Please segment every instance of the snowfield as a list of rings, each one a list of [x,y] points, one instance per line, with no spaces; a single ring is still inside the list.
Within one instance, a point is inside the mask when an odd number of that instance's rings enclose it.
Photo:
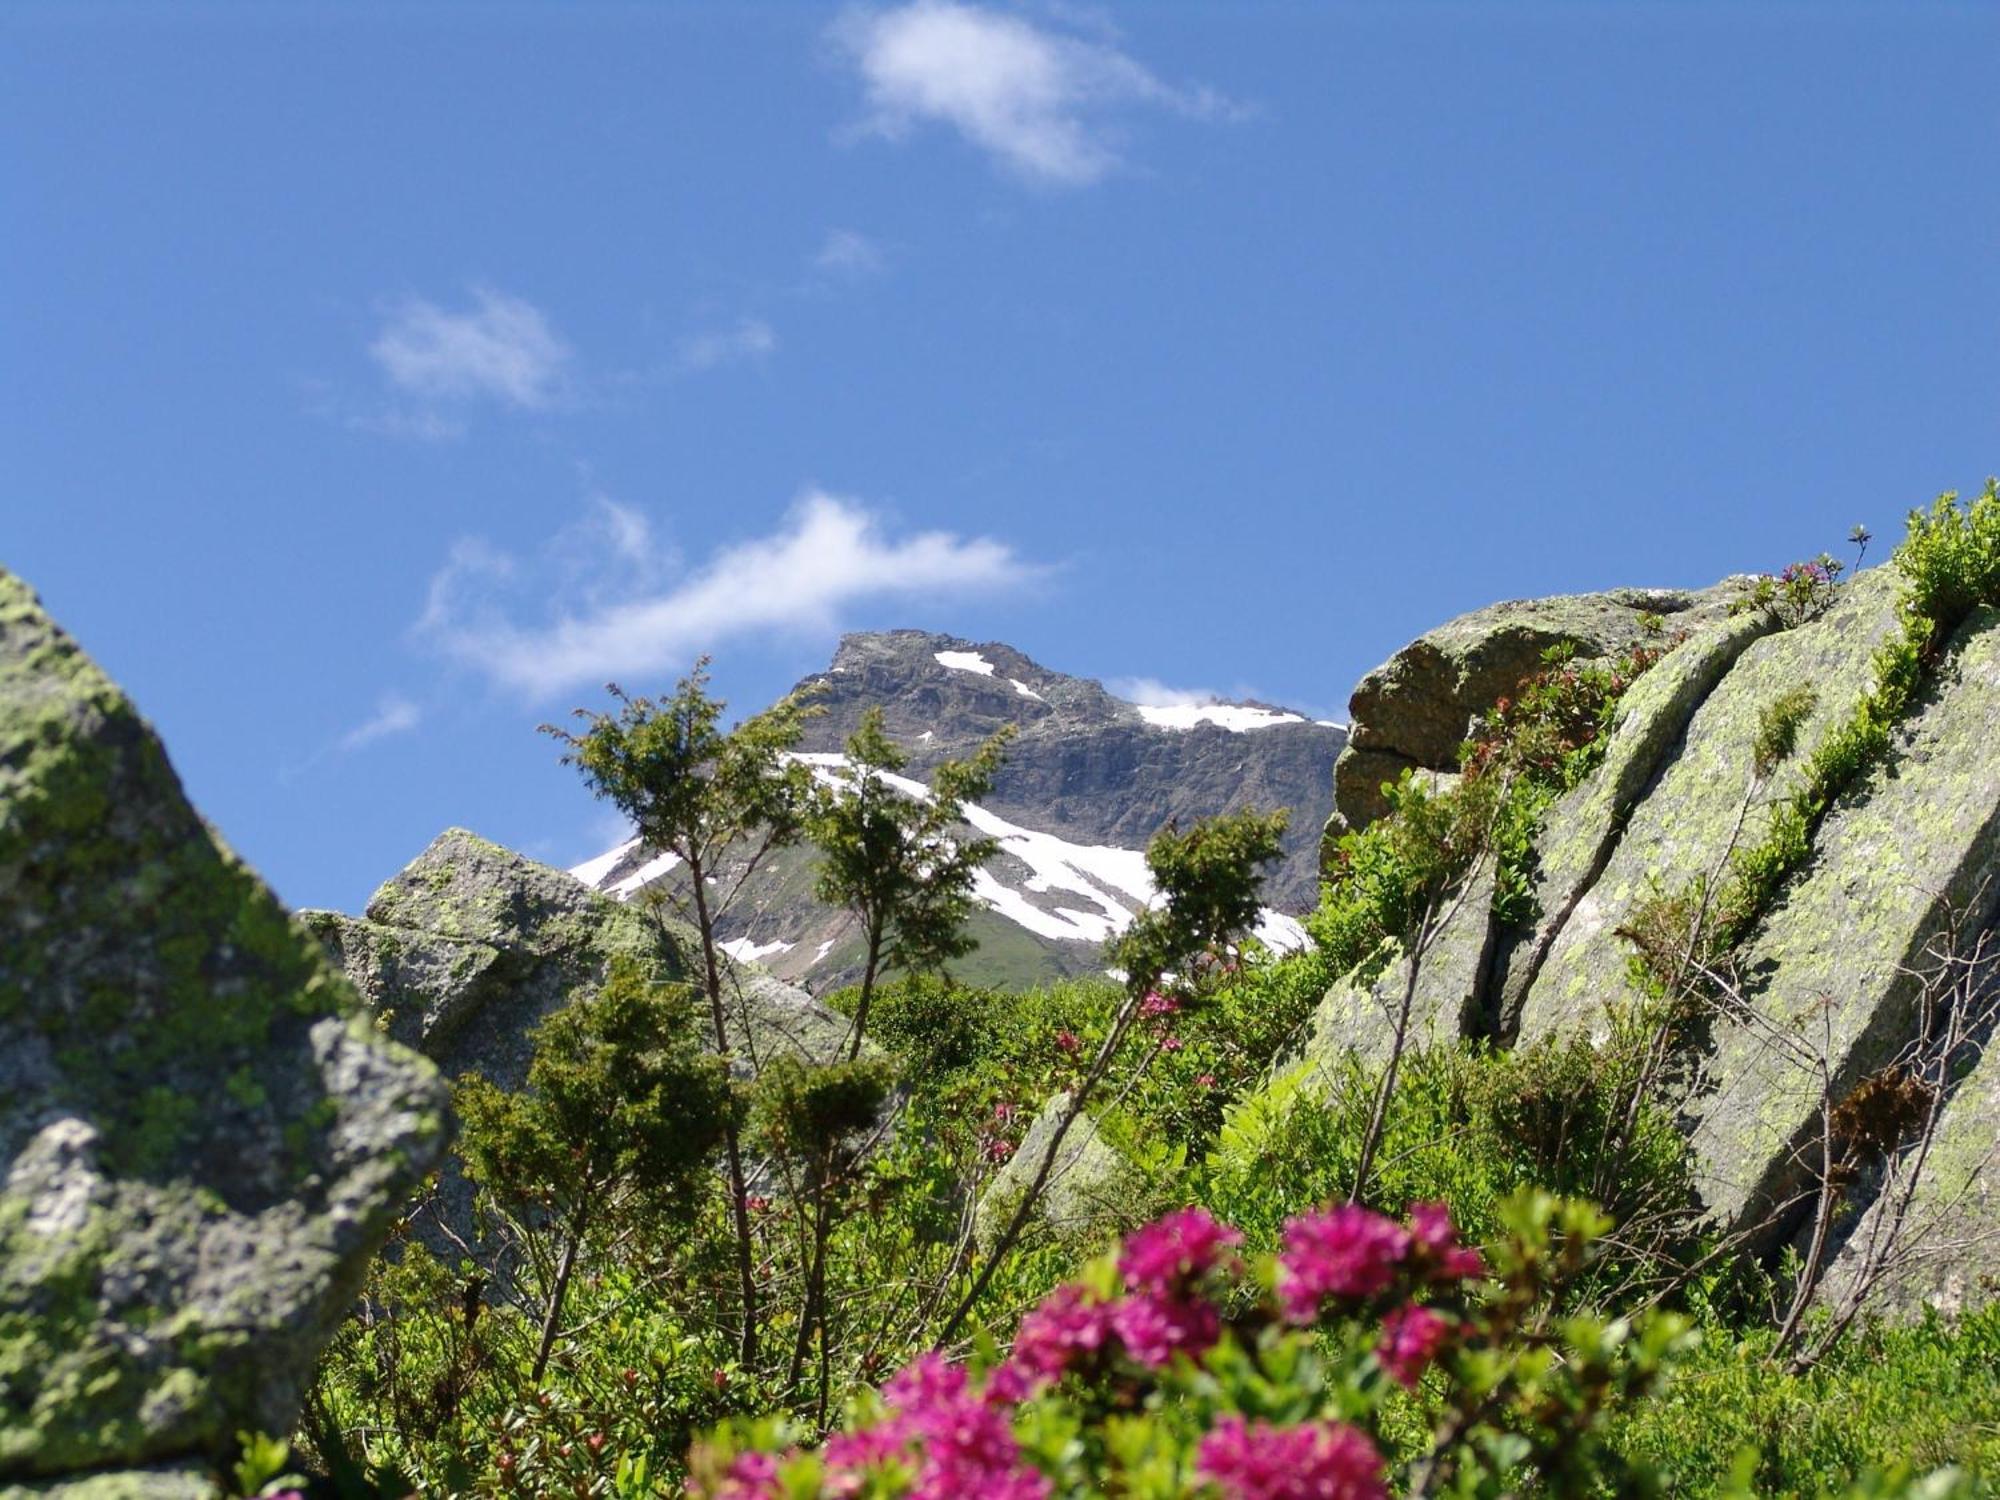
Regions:
[[[975,876],[974,895],[982,905],[1041,938],[1099,945],[1129,927],[1135,913],[1152,904],[1158,895],[1141,851],[1111,846],[1084,846],[1016,824],[978,804],[965,804],[965,822],[998,844],[998,856]],[[674,855],[661,856],[608,886],[607,876],[636,850],[636,839],[573,868],[570,874],[623,901],[679,863]],[[1309,940],[1299,921],[1266,908],[1255,933],[1272,950],[1288,951],[1306,946]],[[836,753],[802,753],[794,757],[830,786],[844,784],[852,773],[846,756]],[[724,945],[735,958],[751,962],[792,950],[795,944],[780,939],[761,944],[740,937]],[[884,781],[904,795],[928,801],[929,787],[908,777],[884,775]],[[1255,714],[1283,723],[1299,717],[1211,704],[1210,709]],[[833,944],[820,943],[812,963],[822,961]]]
[[[988,677],[995,675],[995,666],[978,653],[946,650],[934,653],[934,659],[941,665],[950,669],[964,671]]]
[[[1284,724],[1310,722],[1301,714],[1249,706],[1215,703],[1211,704],[1160,706],[1134,705],[1146,722],[1154,727],[1171,730],[1190,730],[1201,724],[1212,724],[1233,732],[1248,732]]]

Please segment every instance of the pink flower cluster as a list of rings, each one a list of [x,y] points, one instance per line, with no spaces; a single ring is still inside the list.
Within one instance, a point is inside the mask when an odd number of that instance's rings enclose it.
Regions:
[[[1281,1427],[1262,1421],[1247,1423],[1239,1416],[1225,1416],[1202,1438],[1197,1455],[1197,1472],[1214,1483],[1229,1500],[1387,1500],[1381,1455],[1367,1436],[1351,1426],[1334,1422],[1311,1422]]]
[[[1220,1314],[1200,1292],[1200,1282],[1212,1272],[1234,1263],[1232,1252],[1242,1236],[1197,1207],[1168,1214],[1128,1238],[1118,1264],[1128,1295],[1113,1302],[1096,1301],[1074,1284],[1059,1287],[1022,1321],[1015,1343],[1012,1365],[1032,1384],[1042,1385],[1087,1362],[1114,1340],[1133,1361],[1152,1370],[1166,1366],[1178,1352],[1197,1357],[1218,1342],[1221,1330]]]
[[[920,1357],[882,1387],[884,1417],[828,1439],[821,1456],[826,1496],[858,1496],[887,1470],[898,1493],[914,1500],[1049,1500],[1051,1481],[1024,1458],[1012,1428],[1013,1408],[1070,1373],[1089,1375],[1115,1354],[1155,1371],[1181,1353],[1197,1360],[1221,1338],[1221,1313],[1210,1295],[1218,1275],[1239,1273],[1240,1234],[1197,1207],[1170,1213],[1128,1237],[1118,1261],[1122,1294],[1106,1299],[1077,1284],[1060,1285],[1021,1321],[1010,1359],[981,1381],[935,1352]],[[1413,1204],[1406,1226],[1351,1204],[1302,1215],[1285,1224],[1276,1289],[1286,1319],[1311,1324],[1331,1301],[1348,1313],[1387,1307],[1374,1354],[1388,1377],[1410,1388],[1460,1331],[1450,1317],[1411,1298],[1484,1274],[1480,1255],[1461,1244],[1443,1204]],[[1200,1440],[1196,1471],[1228,1500],[1386,1500],[1383,1459],[1366,1433],[1346,1423],[1319,1420],[1281,1427],[1232,1415],[1220,1418]],[[736,1458],[709,1500],[779,1500],[782,1459],[748,1452]]]
[[[1405,1273],[1419,1283],[1449,1283],[1478,1277],[1485,1270],[1479,1252],[1460,1245],[1444,1204],[1412,1204],[1407,1229],[1384,1216],[1351,1203],[1295,1217],[1285,1224],[1277,1290],[1287,1318],[1300,1324],[1313,1322],[1328,1298],[1357,1304],[1382,1295]]]
[[[1156,991],[1150,991],[1140,1000],[1139,1015],[1143,1018],[1153,1018],[1177,1014],[1182,1008],[1182,1003],[1179,998]]]
[[[897,1491],[911,1500],[955,1500],[975,1495],[984,1500],[1049,1500],[1050,1481],[1023,1459],[1012,1430],[1010,1405],[1028,1393],[1019,1379],[990,1381],[983,1389],[975,1386],[966,1368],[933,1351],[918,1358],[883,1386],[881,1394],[889,1412],[874,1424],[830,1435],[822,1452],[825,1495],[856,1495],[868,1488],[870,1476],[893,1464],[909,1476],[908,1486]],[[753,1451],[736,1457],[712,1500],[779,1500],[784,1494],[779,1457]]]

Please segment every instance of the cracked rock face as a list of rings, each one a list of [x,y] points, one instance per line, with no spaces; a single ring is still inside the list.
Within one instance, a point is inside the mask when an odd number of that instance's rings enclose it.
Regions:
[[[1544,652],[1554,645],[1572,645],[1581,658],[1614,657],[1655,639],[1698,630],[1724,618],[1741,592],[1741,581],[1728,580],[1707,590],[1629,589],[1495,604],[1454,619],[1409,644],[1363,678],[1352,694],[1350,737],[1334,772],[1334,815],[1326,830],[1330,838],[1367,824],[1388,810],[1379,788],[1409,769],[1450,775],[1458,769],[1458,752],[1472,722],[1540,666]]]
[[[1413,989],[1413,1024],[1422,1039],[1476,1038],[1521,1046],[1585,1033],[1601,1043],[1639,1000],[1623,930],[1654,892],[1690,889],[1763,835],[1772,805],[1799,785],[1812,752],[1840,731],[1876,686],[1877,650],[1903,630],[1901,575],[1891,566],[1864,571],[1842,586],[1824,615],[1785,628],[1761,611],[1729,614],[1730,582],[1667,610],[1660,595],[1585,596],[1498,606],[1463,617],[1407,647],[1356,690],[1354,737],[1337,777],[1341,813],[1369,821],[1352,780],[1366,755],[1432,768],[1465,723],[1530,669],[1551,637],[1598,656],[1636,644],[1641,598],[1682,641],[1624,695],[1600,765],[1544,815],[1533,845],[1533,914],[1514,929],[1488,933],[1483,892],[1473,890]],[[2000,912],[2000,611],[1970,616],[1943,645],[1926,686],[1892,730],[1885,756],[1839,794],[1813,835],[1811,857],[1792,873],[1732,958],[1737,1002],[1705,1017],[1677,1062],[1674,1106],[1690,1140],[1695,1187],[1711,1225],[1771,1254],[1793,1233],[1824,1088],[1840,1098],[1923,1040],[1919,986],[1940,930],[1993,934]],[[1913,1206],[1933,1250],[1897,1261],[1879,1287],[1887,1307],[1962,1306],[2000,1291],[2000,1187],[1996,1055],[1981,1035],[1951,1069],[1940,1134]],[[1317,1059],[1384,1056],[1405,967],[1392,965],[1385,982],[1334,984],[1320,1005],[1311,1052]],[[1760,782],[1751,771],[1762,711],[1802,685],[1814,693],[1793,752]],[[1883,1219],[1874,1179],[1861,1182],[1840,1222],[1834,1283],[1861,1274],[1861,1250]]]
[[[233,1453],[238,1430],[287,1431],[319,1352],[404,1197],[442,1153],[444,1092],[429,1064],[377,1034],[318,946],[192,810],[158,740],[128,699],[49,618],[24,583],[0,571],[0,1485],[53,1485],[55,1494],[200,1493],[202,1465]]]

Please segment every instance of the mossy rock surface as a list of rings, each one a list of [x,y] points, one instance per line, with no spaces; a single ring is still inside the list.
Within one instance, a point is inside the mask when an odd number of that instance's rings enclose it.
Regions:
[[[0,571],[0,1203],[0,1482],[32,1480],[231,1453],[238,1430],[287,1431],[318,1353],[402,1199],[441,1153],[444,1093],[428,1063],[377,1035],[318,945],[192,810],[157,738],[130,701],[51,620],[23,582]]]
[[[1357,972],[1332,984],[1316,1009],[1305,1055],[1322,1069],[1331,1069],[1350,1052],[1375,1065],[1386,1061],[1394,1049],[1396,1020],[1408,991],[1411,1009],[1405,1037],[1406,1049],[1446,1044],[1479,1035],[1484,1028],[1482,1006],[1494,937],[1492,911],[1495,879],[1492,861],[1483,859],[1449,900],[1442,925],[1421,959],[1412,989],[1409,957],[1398,953],[1371,979]]]
[[[461,828],[449,829],[374,894],[361,918],[321,911],[304,914],[386,1029],[432,1056],[450,1076],[475,1071],[510,1089],[525,1085],[534,1026],[545,1016],[602,982],[614,957],[631,955],[662,983],[698,982],[698,948],[693,930],[638,900],[627,904],[598,893],[565,871],[554,869]],[[833,1057],[846,1034],[847,1020],[753,964],[725,963],[726,1019],[741,1066],[783,1050],[822,1060]]]
[[[1453,772],[1470,723],[1539,668],[1548,648],[1565,644],[1585,658],[1617,656],[1659,636],[1648,617],[1657,616],[1663,631],[1695,630],[1725,616],[1743,589],[1739,579],[1704,590],[1634,588],[1495,604],[1453,620],[1418,638],[1364,677],[1351,696],[1349,741],[1335,764],[1335,812],[1327,827],[1328,839],[1373,821],[1388,809],[1379,787],[1410,768]]]
[[[1500,1032],[1513,1034],[1529,991],[1558,935],[1609,861],[1632,810],[1682,736],[1692,715],[1749,647],[1774,627],[1764,611],[1727,616],[1697,627],[1625,692],[1599,767],[1546,812],[1536,844],[1535,917],[1523,930],[1504,935],[1494,962],[1491,1004]]]
[[[1975,931],[1991,922],[2000,874],[2000,617],[1987,612],[1963,627],[1935,685],[1897,736],[1887,763],[1835,805],[1819,831],[1813,861],[1785,892],[1740,956],[1738,967],[1756,1022],[1716,1021],[1703,1064],[1708,1087],[1689,1104],[1702,1195],[1721,1226],[1734,1229],[1794,1185],[1794,1154],[1816,1126],[1821,1088],[1815,1056],[1828,1059],[1837,1098],[1916,1039],[1919,976],[1946,905],[1965,914]]]
[[[1032,1122],[1018,1149],[995,1177],[978,1206],[974,1233],[979,1244],[990,1247],[1004,1230],[1045,1161],[1055,1158],[1030,1218],[1072,1245],[1093,1241],[1130,1226],[1140,1197],[1140,1172],[1103,1134],[1087,1112],[1078,1116],[1056,1145],[1054,1136],[1071,1098],[1066,1092],[1051,1099]]]
[[[1873,688],[1873,657],[1880,644],[1901,630],[1898,574],[1884,567],[1857,575],[1823,617],[1795,628],[1765,635],[1749,646],[1703,700],[1630,815],[1601,873],[1574,905],[1520,1004],[1517,1033],[1524,1042],[1585,1028],[1602,1037],[1609,1029],[1609,1007],[1631,1002],[1628,946],[1615,931],[1656,887],[1673,892],[1700,876],[1725,875],[1730,846],[1754,844],[1762,835],[1769,803],[1794,789],[1807,758]],[[1797,750],[1758,792],[1755,806],[1746,806],[1760,712],[1780,696],[1802,685],[1815,690],[1816,705],[1799,733]],[[1563,825],[1552,819],[1548,826],[1558,839]]]

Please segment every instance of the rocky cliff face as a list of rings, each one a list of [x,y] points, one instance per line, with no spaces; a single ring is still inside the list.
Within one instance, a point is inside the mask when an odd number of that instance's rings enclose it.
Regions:
[[[233,1454],[238,1431],[287,1432],[318,1354],[400,1203],[442,1152],[444,1094],[429,1064],[379,1035],[319,948],[189,807],[160,743],[129,701],[50,619],[20,581],[0,571],[0,1486],[63,1483],[74,1494],[212,1494],[205,1467]]]
[[[1803,777],[1806,764],[1877,688],[1878,648],[1903,630],[1900,576],[1889,566],[1857,575],[1819,616],[1787,626],[1764,610],[1730,611],[1740,580],[1697,594],[1618,593],[1494,607],[1457,620],[1399,652],[1356,690],[1352,744],[1340,762],[1330,839],[1381,814],[1365,782],[1409,766],[1446,771],[1445,750],[1469,718],[1515,687],[1540,641],[1570,639],[1584,655],[1611,655],[1633,642],[1641,603],[1686,638],[1626,694],[1602,764],[1544,817],[1536,845],[1534,917],[1509,927],[1493,918],[1489,871],[1479,871],[1419,974],[1414,1015],[1418,1037],[1490,1037],[1508,1045],[1583,1030],[1603,1038],[1618,1010],[1637,1004],[1624,930],[1650,894],[1717,877]],[[1700,1193],[1717,1230],[1783,1234],[1797,1224],[1782,1211],[1809,1172],[1823,1101],[1852,1099],[1862,1082],[1936,1045],[1952,1009],[1984,1005],[1996,975],[1972,953],[2000,905],[2000,614],[1978,611],[1937,648],[1927,684],[1892,729],[1887,754],[1840,794],[1812,835],[1810,851],[1729,961],[1738,996],[1707,1019],[1683,1064],[1682,1114],[1696,1154]],[[1990,1295],[2000,1259],[2000,1175],[1994,1165],[2000,1085],[1980,1020],[1932,1070],[1942,1081],[1942,1129],[1916,1210],[1937,1216],[1951,1265],[1901,1271],[1888,1285],[1904,1301]],[[1337,984],[1320,1007],[1314,1050],[1321,1061],[1349,1048],[1378,1055],[1388,1047],[1388,1013],[1409,975],[1396,965],[1379,981]],[[1800,686],[1814,693],[1794,751],[1761,781],[1751,773],[1761,711]],[[1948,1006],[1938,1001],[1938,940],[1950,928],[1968,977]],[[1879,1174],[1859,1184],[1843,1215],[1843,1235],[1880,1219]]]
[[[1151,893],[1142,850],[1157,829],[1246,805],[1292,809],[1284,856],[1266,886],[1276,916],[1305,912],[1316,899],[1319,832],[1332,807],[1331,768],[1347,737],[1343,727],[1270,705],[1247,703],[1151,707],[1118,699],[1098,683],[1050,671],[1008,646],[906,630],[844,637],[828,671],[806,680],[825,712],[809,724],[806,754],[836,755],[869,706],[882,708],[888,733],[912,756],[908,774],[919,781],[941,760],[968,754],[996,729],[1012,724],[1019,730],[991,796],[970,814],[976,829],[1002,843],[979,890],[984,907],[973,923],[981,948],[956,970],[971,981],[1022,984],[1099,970],[1103,943]],[[796,852],[771,862],[754,878],[728,927],[733,950],[821,993],[854,977],[858,952],[846,919],[811,900],[812,856]],[[625,898],[672,872],[634,842],[574,871],[597,890]],[[1265,934],[1283,943],[1301,940],[1295,924],[1273,918]]]

